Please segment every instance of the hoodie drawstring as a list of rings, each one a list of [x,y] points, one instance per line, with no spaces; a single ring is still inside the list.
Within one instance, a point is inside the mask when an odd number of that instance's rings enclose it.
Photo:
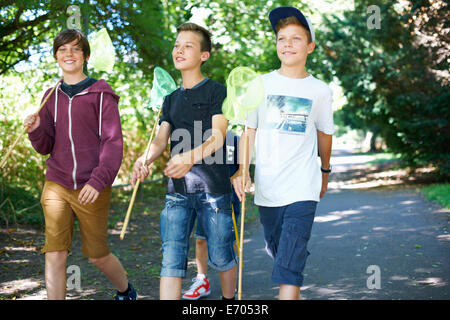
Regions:
[[[99,138],[101,138],[101,134],[102,118],[102,112],[103,96],[103,92],[101,92],[100,106],[99,117]]]
[[[58,107],[57,108],[58,102],[58,91],[61,84],[61,82],[59,82],[56,89],[55,96],[55,105],[54,122],[54,126],[56,126],[57,117],[57,113]]]

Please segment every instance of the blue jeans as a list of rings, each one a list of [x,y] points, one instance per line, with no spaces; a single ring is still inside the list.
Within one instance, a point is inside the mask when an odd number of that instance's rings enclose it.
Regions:
[[[162,263],[161,276],[172,277],[184,277],[187,269],[187,258],[189,250],[189,240],[194,224],[196,216],[205,233],[208,249],[208,265],[218,271],[225,271],[231,269],[236,263],[236,259],[233,247],[234,234],[233,227],[231,205],[231,194],[227,194],[215,195],[206,193],[188,194],[170,193],[166,195],[166,205],[161,214],[160,229],[163,256]]]
[[[271,278],[273,282],[281,284],[287,284],[299,286],[303,285],[303,272],[309,252],[307,249],[307,243],[310,237],[312,226],[314,219],[317,203],[316,201],[300,201],[281,207],[267,207],[259,206],[260,220],[263,225],[267,252],[274,260],[274,265]]]

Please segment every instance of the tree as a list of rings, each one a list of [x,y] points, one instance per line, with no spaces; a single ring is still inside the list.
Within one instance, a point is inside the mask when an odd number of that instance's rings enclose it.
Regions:
[[[328,65],[336,75],[345,91],[348,104],[342,108],[340,116],[347,125],[376,131],[384,138],[388,147],[392,152],[400,154],[408,166],[417,167],[432,164],[440,175],[448,177],[450,170],[450,139],[448,74],[448,52],[444,35],[440,36],[448,6],[444,1],[422,1],[410,2],[403,9],[400,4],[389,1],[358,1],[354,11],[346,11],[342,19],[336,16],[324,17],[327,43]],[[366,8],[374,2],[381,10],[381,29],[368,29],[367,24],[368,14]],[[424,34],[433,35],[431,40],[425,40]],[[427,45],[427,41],[433,41],[433,46]]]

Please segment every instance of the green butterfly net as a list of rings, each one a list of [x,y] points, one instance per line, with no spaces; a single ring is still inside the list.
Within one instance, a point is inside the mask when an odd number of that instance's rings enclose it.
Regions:
[[[164,100],[164,97],[176,90],[177,86],[175,82],[168,72],[160,67],[155,67],[154,72],[153,83],[150,96],[150,100],[149,107],[153,109],[160,108]]]
[[[89,38],[89,42],[91,50],[91,54],[89,60],[89,65],[93,67],[99,71],[103,71],[112,72],[115,61],[115,51],[110,38],[107,32],[106,28],[102,28],[102,29],[98,31],[91,34]]]
[[[258,107],[264,98],[264,91],[262,82],[259,74],[249,67],[237,67],[232,70],[229,75],[226,82],[227,84],[227,96],[222,105],[222,111],[224,115],[229,121],[236,122],[240,122],[246,119],[249,113]]]

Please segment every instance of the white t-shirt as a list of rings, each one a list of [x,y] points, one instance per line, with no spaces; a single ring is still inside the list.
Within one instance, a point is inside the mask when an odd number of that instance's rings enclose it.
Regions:
[[[322,176],[318,159],[317,130],[330,135],[334,133],[332,106],[332,91],[325,83],[311,75],[302,79],[287,78],[276,71],[261,76],[264,88],[264,99],[260,106],[248,116],[247,123],[248,128],[257,128],[256,143],[255,194],[255,204],[260,206],[275,207],[284,206],[299,201],[320,201],[320,194]]]

